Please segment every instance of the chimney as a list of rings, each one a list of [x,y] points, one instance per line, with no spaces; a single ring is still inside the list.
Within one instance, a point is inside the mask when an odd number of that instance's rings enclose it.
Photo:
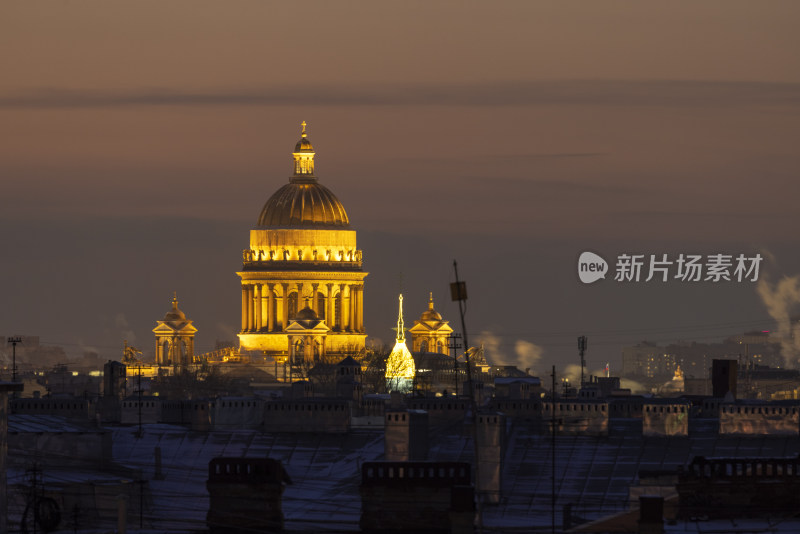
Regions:
[[[639,534],[664,534],[664,529],[663,516],[664,500],[663,496],[640,496],[639,500],[640,504]]]

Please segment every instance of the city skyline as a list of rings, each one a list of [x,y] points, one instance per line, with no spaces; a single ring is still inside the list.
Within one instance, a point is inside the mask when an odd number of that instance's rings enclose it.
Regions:
[[[123,338],[152,352],[152,328],[168,309],[174,291],[198,330],[198,353],[213,348],[215,340],[234,340],[239,321],[236,271],[261,206],[291,175],[291,149],[305,120],[318,155],[317,174],[344,204],[364,252],[366,332],[391,345],[397,294],[403,292],[409,325],[425,310],[432,290],[438,311],[459,331],[457,310],[447,294],[454,258],[469,287],[467,326],[471,342],[481,338],[503,363],[530,362],[536,373],[578,362],[576,336],[589,336],[588,363],[592,371],[620,361],[622,347],[646,339],[664,342],[714,339],[752,329],[774,329],[780,305],[789,313],[800,300],[791,282],[765,304],[754,283],[613,282],[579,283],[576,263],[581,251],[595,251],[611,263],[619,254],[763,254],[761,277],[771,284],[800,272],[796,241],[800,71],[795,53],[800,41],[792,25],[800,8],[792,2],[774,2],[767,7],[744,2],[645,4],[548,2],[463,5],[459,3],[347,4],[264,5],[245,2],[235,9],[212,2],[85,3],[38,7],[18,3],[3,8],[0,154],[6,176],[1,215],[4,335],[36,335],[75,354],[95,347],[103,358],[121,355]]]

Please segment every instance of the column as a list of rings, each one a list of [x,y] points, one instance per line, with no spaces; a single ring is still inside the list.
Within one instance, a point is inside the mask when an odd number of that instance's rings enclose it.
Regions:
[[[317,301],[317,294],[319,283],[312,283],[311,285],[312,291],[312,295],[310,307],[318,316],[320,315],[319,310],[319,304]]]
[[[355,285],[350,285],[349,288],[350,293],[349,312],[350,315],[349,320],[349,331],[356,331],[355,311],[356,309],[356,294]]]
[[[267,288],[268,292],[267,297],[267,311],[268,331],[270,332],[274,331],[275,327],[274,307],[274,299],[273,284],[267,284]],[[277,372],[276,375],[277,378]]]
[[[262,300],[261,296],[262,290],[262,285],[257,283],[254,287],[254,298],[255,320],[255,330],[260,331],[262,327]]]
[[[359,332],[363,332],[363,284],[358,286],[356,296],[357,294],[356,311],[356,330]]]
[[[326,323],[328,327],[332,329],[335,324],[335,319],[334,315],[335,309],[335,302],[333,296],[333,284],[328,282],[327,287],[327,304]]]
[[[246,331],[247,327],[247,292],[246,287],[243,283],[242,288],[242,315],[241,328],[242,332]]]
[[[347,312],[348,300],[346,299],[345,292],[346,284],[340,284],[340,291],[339,295],[340,301],[340,312],[339,323],[341,332],[347,332]]]
[[[253,314],[253,286],[248,284],[247,289],[247,330],[252,331],[254,327]]]
[[[282,284],[283,290],[283,297],[282,320],[282,330],[285,331],[288,324],[288,286],[287,282]]]
[[[303,297],[304,282],[297,282],[297,298],[296,313],[306,307],[306,303]],[[294,317],[290,318],[294,320]]]

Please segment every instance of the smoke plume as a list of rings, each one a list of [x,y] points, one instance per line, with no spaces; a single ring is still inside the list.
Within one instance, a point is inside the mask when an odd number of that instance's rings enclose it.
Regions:
[[[513,346],[514,354],[510,355],[503,350],[503,342],[501,338],[490,331],[486,330],[480,333],[477,337],[479,343],[483,345],[484,349],[484,356],[491,365],[513,365],[524,372],[528,368],[533,375],[537,366],[540,362],[543,354],[543,348],[529,341],[520,339],[515,342]]]
[[[541,359],[543,351],[542,347],[525,340],[518,340],[515,345],[515,350],[517,358],[518,367],[522,370],[530,369],[532,373],[535,370]]]
[[[796,312],[800,303],[800,274],[792,277],[785,277],[773,285],[766,277],[759,280],[756,287],[758,293],[768,313],[776,322],[776,333],[781,344],[781,352],[787,367],[796,367],[800,358],[800,322],[792,323],[791,314]]]
[[[115,325],[123,339],[127,341],[130,346],[136,343],[136,336],[134,332],[130,326],[126,317],[124,313],[121,312],[116,315],[115,320]]]

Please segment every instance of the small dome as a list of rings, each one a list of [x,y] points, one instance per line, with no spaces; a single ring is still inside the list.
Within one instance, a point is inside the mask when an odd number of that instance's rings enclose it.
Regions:
[[[310,141],[307,137],[306,128],[307,124],[304,120],[301,124],[302,128],[301,135],[301,139],[297,143],[295,147],[295,152],[313,152],[313,148]]]
[[[315,226],[349,227],[349,220],[343,205],[329,189],[314,180],[293,178],[291,182],[283,186],[268,199],[261,212],[258,221],[258,226],[264,227]]]
[[[434,310],[426,310],[421,316],[421,321],[442,321],[442,317],[439,313]]]
[[[298,312],[294,320],[301,321],[314,321],[319,318],[314,310],[307,306]]]
[[[313,151],[313,147],[309,139],[308,139],[304,133],[301,138],[297,143],[295,147],[295,152],[309,151]]]
[[[434,321],[439,322],[443,320],[442,316],[437,312],[434,308],[432,293],[430,293],[430,297],[429,302],[428,309],[421,314],[420,321]]]
[[[182,321],[186,320],[186,316],[178,307],[178,302],[176,294],[172,301],[172,309],[166,313],[164,317],[164,321]]]

